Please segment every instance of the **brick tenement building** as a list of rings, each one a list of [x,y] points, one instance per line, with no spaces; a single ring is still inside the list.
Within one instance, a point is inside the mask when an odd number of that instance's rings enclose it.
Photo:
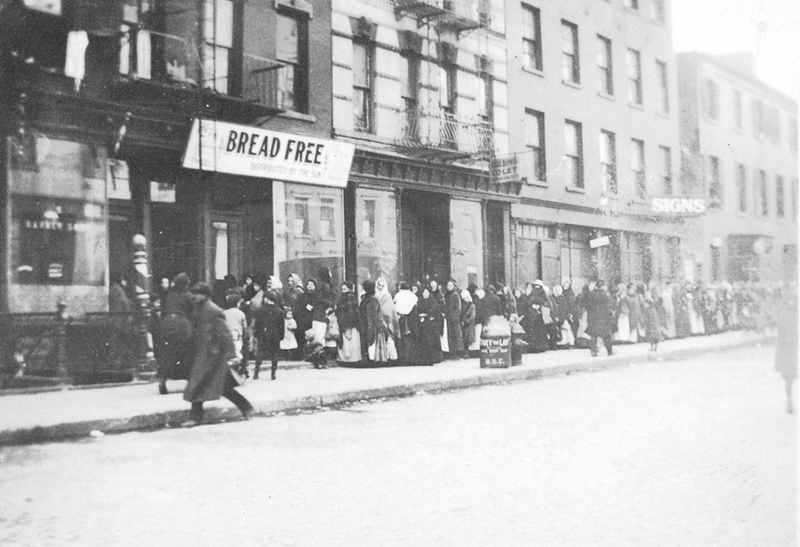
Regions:
[[[688,224],[683,216],[654,213],[651,206],[652,197],[681,196],[677,69],[671,39],[669,1],[577,0],[561,1],[527,0],[506,2],[509,54],[509,148],[516,156],[524,182],[519,201],[512,206],[512,250],[515,266],[511,278],[516,285],[541,277],[547,285],[569,279],[577,289],[596,275],[610,282],[681,279],[691,269],[680,249]]]
[[[681,168],[683,182],[693,193],[707,198],[709,206],[707,214],[695,220],[694,237],[689,241],[697,266],[697,273],[710,281],[769,281],[794,280],[797,274],[798,124],[797,104],[795,100],[760,81],[754,72],[752,55],[746,54],[715,56],[693,52],[678,54],[681,119],[681,147],[685,151]]]

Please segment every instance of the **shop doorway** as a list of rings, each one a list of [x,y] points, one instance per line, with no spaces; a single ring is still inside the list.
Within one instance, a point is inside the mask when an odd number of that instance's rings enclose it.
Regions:
[[[109,228],[108,232],[109,248],[109,275],[119,274],[128,282],[129,288],[134,284],[133,254],[134,218],[132,206],[112,203],[109,207]]]
[[[487,276],[488,282],[492,284],[501,283],[506,284],[505,259],[505,237],[506,231],[504,224],[505,209],[503,203],[487,202],[486,207],[487,241],[486,240],[488,257],[487,272]],[[480,285],[483,280],[481,280],[477,283]]]
[[[222,280],[229,274],[235,276],[238,281],[242,273],[241,268],[244,252],[242,224],[242,214],[238,213],[217,211],[211,211],[209,215],[208,238],[210,255],[207,261],[209,272],[208,278],[217,281]]]
[[[401,198],[401,220],[402,230],[401,249],[403,278],[412,282],[419,281],[426,282],[431,279],[435,279],[443,285],[450,276],[450,229],[449,196],[417,191],[403,191]]]

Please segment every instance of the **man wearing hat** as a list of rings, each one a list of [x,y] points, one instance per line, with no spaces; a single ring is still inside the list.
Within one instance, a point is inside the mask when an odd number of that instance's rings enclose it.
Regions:
[[[588,301],[586,305],[588,325],[585,332],[590,335],[591,339],[590,346],[592,356],[598,356],[598,348],[597,346],[598,338],[602,338],[608,355],[613,355],[613,334],[616,321],[614,314],[611,297],[607,291],[606,285],[604,281],[598,280],[595,290],[589,294]]]

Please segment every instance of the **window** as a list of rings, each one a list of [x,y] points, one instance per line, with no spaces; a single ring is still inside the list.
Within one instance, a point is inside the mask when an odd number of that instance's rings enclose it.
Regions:
[[[473,245],[477,245],[477,240],[475,232],[475,228],[472,214],[465,212],[463,212],[461,216],[461,228],[464,235],[462,241],[470,243]]]
[[[798,123],[797,118],[789,118],[789,144],[791,152],[797,153],[798,149]]]
[[[671,152],[671,148],[664,146],[659,146],[660,157],[661,161],[660,170],[660,174],[662,181],[663,192],[665,196],[670,196],[673,194],[672,175]]]
[[[653,20],[658,23],[665,23],[665,9],[664,0],[650,0],[653,2],[651,3],[652,9],[651,16]]]
[[[629,48],[626,55],[626,60],[627,64],[629,81],[629,90],[628,97],[629,103],[641,105],[643,101],[642,92],[641,56],[639,52]]]
[[[785,207],[784,184],[784,180],[782,176],[776,176],[776,212],[777,216],[781,218],[785,216]]]
[[[716,82],[710,79],[704,79],[701,92],[702,108],[703,115],[710,120],[717,120],[719,113],[718,108],[719,100],[719,95],[718,86]]]
[[[375,235],[375,223],[376,219],[375,215],[376,211],[376,201],[372,199],[363,201],[364,209],[364,214],[362,221],[360,237],[364,239],[374,239]]]
[[[657,94],[658,92],[657,104],[660,112],[666,114],[670,112],[669,95],[669,85],[667,63],[660,61],[656,61],[658,81]]]
[[[308,92],[308,38],[307,34],[308,26],[306,18],[293,17],[279,12],[276,16],[277,25],[276,32],[276,59],[286,65],[280,69],[278,87],[279,106],[288,110],[299,112],[307,112]]]
[[[523,67],[527,69],[542,70],[542,51],[541,36],[540,9],[523,4],[523,20],[522,24],[523,38]]]
[[[578,26],[562,19],[562,81],[578,84],[580,83],[579,58]]]
[[[372,49],[367,43],[355,41],[353,45],[353,94],[354,116],[354,127],[357,131],[370,132],[372,128]]]
[[[708,156],[708,166],[706,171],[708,179],[709,196],[712,205],[721,206],[723,202],[723,189],[720,174],[719,161],[718,157],[712,156]]]
[[[617,193],[616,158],[615,134],[605,130],[601,130],[599,134],[599,141],[600,161],[602,188],[604,192]]]
[[[565,142],[566,178],[568,184],[573,187],[578,188],[584,188],[583,165],[582,130],[581,124],[570,120],[565,120],[564,132]]]
[[[455,113],[456,101],[456,67],[452,65],[445,65],[439,67],[439,93],[440,107],[447,112],[451,114]]]
[[[755,137],[759,139],[763,139],[765,135],[764,128],[764,110],[765,112],[764,104],[759,100],[754,99],[751,104],[752,108],[751,110],[752,114],[752,130]]]
[[[477,80],[477,100],[478,114],[484,122],[491,123],[493,119],[493,77],[491,72],[490,63],[486,57],[480,57],[479,60],[480,71]]]
[[[737,191],[739,199],[739,212],[747,212],[747,186],[745,165],[738,163],[736,169],[736,177]]]
[[[624,6],[629,9],[636,10],[640,9],[639,8],[639,4],[638,0],[624,0]]]
[[[762,216],[768,216],[769,212],[768,193],[766,172],[763,170],[759,170],[759,189],[761,208],[761,212]]]
[[[736,129],[741,129],[743,121],[742,98],[741,92],[738,90],[733,90],[734,114],[734,121]]]
[[[322,198],[320,204],[320,238],[333,239],[336,237],[335,222],[335,203],[333,199],[327,198]]]
[[[544,114],[540,112],[530,110],[526,110],[525,121],[525,140],[528,151],[523,168],[523,176],[526,176],[529,182],[535,181],[546,182],[546,162],[544,140]]]
[[[415,119],[418,103],[419,74],[420,60],[418,56],[413,54],[406,54],[401,57],[400,62],[400,77],[401,93],[407,115],[407,121],[411,121],[412,117]]]
[[[296,198],[294,205],[294,236],[309,236],[309,202],[308,198]]]
[[[641,199],[646,199],[647,193],[645,175],[644,146],[643,140],[631,139],[631,153],[630,162],[635,188],[636,196]]]
[[[599,91],[608,95],[613,95],[614,91],[613,86],[613,74],[612,53],[611,40],[598,34],[598,57],[599,79]]]
[[[203,63],[204,86],[226,95],[229,91],[229,62],[233,45],[233,0],[206,0],[204,12],[204,30]]]

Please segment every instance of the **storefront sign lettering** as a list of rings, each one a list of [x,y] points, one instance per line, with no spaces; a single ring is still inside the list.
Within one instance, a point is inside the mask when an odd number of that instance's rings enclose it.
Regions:
[[[496,158],[491,161],[491,181],[496,184],[512,182],[519,180],[517,156],[515,155],[502,158]]]
[[[195,120],[183,160],[183,167],[265,178],[279,178],[283,180],[338,187],[346,187],[355,147],[348,143],[287,134],[211,120]]]
[[[653,211],[658,213],[677,214],[701,214],[705,212],[707,207],[704,199],[698,198],[652,198],[651,205]]]

